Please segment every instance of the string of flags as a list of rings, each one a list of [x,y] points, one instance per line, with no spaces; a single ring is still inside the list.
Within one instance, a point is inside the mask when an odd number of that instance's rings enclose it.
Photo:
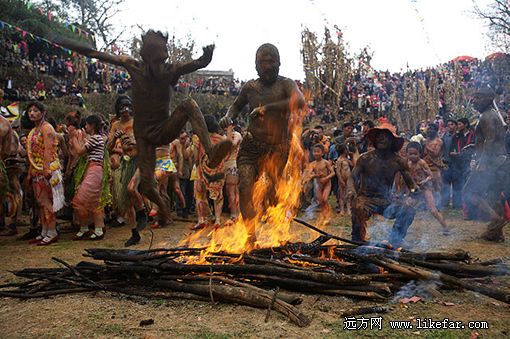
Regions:
[[[64,53],[74,57],[80,54],[64,47],[60,45],[50,41],[42,37],[22,29],[22,28],[16,26],[4,21],[0,20],[0,30],[10,30],[16,32],[20,34],[24,40],[28,37],[35,41],[44,42],[47,48],[52,47],[56,48],[61,49]],[[105,64],[108,68],[122,72],[126,72],[121,68],[116,67],[109,64]],[[101,66],[104,64],[99,62],[96,65]],[[90,61],[90,58],[87,57],[87,61]]]
[[[21,34],[22,38],[25,39],[29,37],[34,41],[41,41],[45,43],[47,47],[53,46],[52,47],[58,48],[64,51],[64,53],[71,55],[76,55],[76,52],[74,52],[58,44],[52,42],[44,38],[30,32],[26,31],[21,28],[4,21],[0,21],[0,29],[9,29],[17,32]]]
[[[62,20],[54,15],[51,11],[46,12],[45,14],[43,8],[39,7],[35,7],[35,8],[42,16],[46,17],[50,21],[55,21],[62,25],[67,29],[71,30],[74,33],[78,34],[78,36],[84,35],[87,39],[89,38],[93,40],[95,43],[95,36],[93,32],[89,32],[73,24],[71,24],[66,20]],[[33,2],[27,1],[25,6],[29,9],[32,9],[34,6]]]
[[[418,8],[417,4],[417,0],[411,0],[411,5],[419,21],[427,43],[432,49],[434,55],[439,62],[440,58],[438,54],[436,49],[432,43],[427,29],[426,30],[425,20]]]

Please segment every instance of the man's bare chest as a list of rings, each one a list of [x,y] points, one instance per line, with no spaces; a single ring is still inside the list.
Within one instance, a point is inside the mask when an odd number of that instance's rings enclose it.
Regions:
[[[248,102],[251,109],[255,108],[259,106],[265,105],[276,102],[286,99],[285,92],[281,86],[273,86],[269,87],[263,86],[257,86],[252,88],[248,94]]]

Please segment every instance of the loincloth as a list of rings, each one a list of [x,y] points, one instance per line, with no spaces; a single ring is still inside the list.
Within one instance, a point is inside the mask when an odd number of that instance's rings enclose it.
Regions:
[[[488,192],[494,191],[497,192],[502,190],[502,186],[504,179],[508,174],[508,167],[510,162],[510,158],[506,156],[501,156],[487,163],[484,170],[473,170],[466,181],[464,188],[465,192],[478,195],[483,195]]]
[[[389,199],[380,197],[371,197],[363,195],[358,195],[354,200],[352,206],[355,210],[363,211],[369,214],[376,213],[381,213],[381,210],[384,210],[391,202]]]
[[[246,165],[250,165],[257,166],[259,161],[262,157],[267,156],[274,154],[278,155],[284,159],[284,165],[289,154],[290,145],[289,141],[275,145],[271,145],[257,140],[256,141],[252,134],[248,132],[241,142],[239,151],[237,159],[237,166]]]
[[[227,176],[231,176],[238,177],[239,175],[239,171],[237,167],[238,166],[232,166],[234,167],[230,167],[225,170],[225,175]]]
[[[120,186],[120,190],[117,192],[118,196],[117,195],[118,206],[122,208],[126,208],[129,204],[127,203],[131,200],[128,190],[128,186],[136,171],[137,167],[136,158],[132,158],[128,156],[123,156],[121,159],[121,165],[120,167],[121,171]]]
[[[134,124],[134,130],[133,128],[135,138],[138,144],[142,140],[151,145],[158,146],[170,143],[168,136],[164,133],[167,124],[170,119],[170,115],[168,117],[155,120],[147,121],[137,121]]]
[[[0,197],[4,197],[7,193],[9,190],[9,179],[5,164],[3,160],[0,160]]]
[[[441,174],[441,171],[447,169],[448,167],[443,161],[442,159],[433,159],[429,154],[425,155],[424,159],[429,167],[432,174],[432,177],[431,186],[434,191],[439,192],[442,190],[443,182]]]

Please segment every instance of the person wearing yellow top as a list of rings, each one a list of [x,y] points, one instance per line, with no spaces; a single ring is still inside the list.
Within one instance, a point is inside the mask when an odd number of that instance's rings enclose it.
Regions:
[[[28,173],[30,182],[34,192],[34,196],[40,209],[40,220],[42,227],[42,234],[29,242],[32,244],[42,246],[52,244],[58,240],[58,234],[56,230],[56,212],[62,208],[64,203],[64,196],[61,171],[61,166],[58,158],[57,151],[58,143],[55,130],[45,119],[47,111],[44,105],[40,102],[35,101],[28,104],[27,111],[29,118],[36,126],[30,131],[27,140],[27,155],[29,162],[29,169]]]

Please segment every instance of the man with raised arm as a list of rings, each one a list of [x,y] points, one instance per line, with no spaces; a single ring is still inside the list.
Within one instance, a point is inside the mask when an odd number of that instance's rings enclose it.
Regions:
[[[237,159],[240,180],[239,187],[240,208],[242,217],[248,227],[249,243],[253,245],[255,241],[255,234],[254,223],[249,221],[254,219],[256,212],[253,205],[252,196],[254,184],[259,174],[259,165],[261,161],[268,160],[275,161],[282,171],[287,160],[290,146],[289,119],[291,111],[291,102],[296,104],[294,109],[304,108],[304,97],[293,80],[279,75],[280,58],[278,50],[274,45],[266,43],[260,46],[256,53],[256,68],[259,78],[247,82],[242,88],[239,95],[224,117],[220,121],[220,126],[225,128],[231,125],[245,106],[249,105],[249,123],[246,135],[241,143]],[[274,178],[270,178],[274,183]]]
[[[112,64],[124,67],[129,72],[132,82],[132,91],[134,126],[134,134],[136,139],[138,151],[138,166],[140,170],[140,192],[159,206],[159,225],[165,225],[170,213],[168,201],[164,201],[157,190],[154,174],[156,156],[155,147],[166,144],[177,138],[188,120],[191,124],[194,132],[198,135],[208,157],[208,165],[214,169],[230,151],[232,147],[232,141],[226,140],[213,146],[210,141],[203,116],[196,102],[192,99],[184,100],[169,116],[170,104],[174,88],[181,76],[205,67],[210,63],[215,45],[210,45],[203,48],[203,55],[198,59],[187,62],[168,63],[167,35],[150,30],[142,36],[142,44],[140,52],[141,60],[122,55],[118,56],[100,52],[67,40],[63,41],[59,39],[58,43],[81,54]]]

